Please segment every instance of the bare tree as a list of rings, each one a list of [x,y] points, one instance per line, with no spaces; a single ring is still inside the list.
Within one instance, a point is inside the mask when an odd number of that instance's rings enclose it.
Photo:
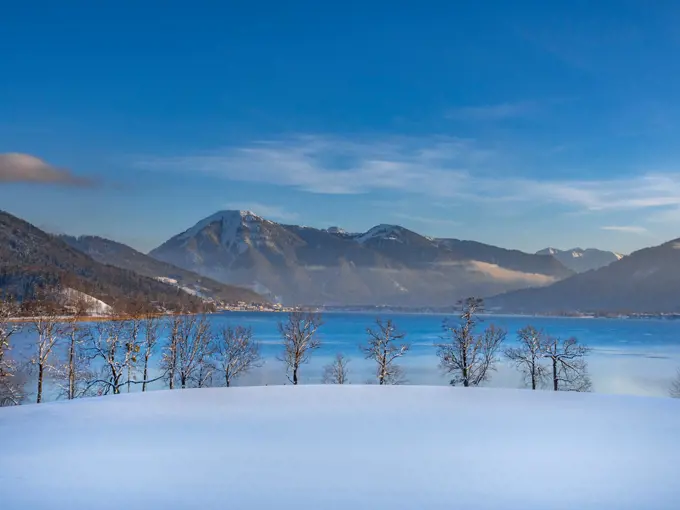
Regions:
[[[23,383],[18,376],[16,363],[11,357],[11,352],[12,348],[11,337],[16,333],[20,331],[20,324],[12,320],[18,315],[19,308],[13,300],[0,299],[0,406],[13,405],[19,405],[24,398]]]
[[[33,353],[30,359],[30,363],[37,371],[37,384],[36,403],[42,403],[44,381],[47,374],[57,370],[52,363],[53,351],[62,334],[64,333],[63,320],[58,314],[57,308],[54,303],[40,296],[37,301],[31,303],[30,308],[32,316],[30,320],[33,332],[35,333],[35,343],[33,346]]]
[[[66,360],[58,372],[58,377],[66,382],[62,385],[63,395],[69,400],[84,396],[87,388],[86,382],[92,378],[92,374],[89,369],[89,361],[84,352],[84,348],[91,334],[89,325],[80,322],[80,318],[86,315],[87,305],[84,301],[78,301],[73,308],[73,315],[68,319],[63,333],[67,344]]]
[[[471,297],[459,302],[461,309],[461,324],[452,326],[445,320],[444,327],[447,334],[448,342],[438,346],[437,354],[440,359],[440,366],[448,373],[454,374],[449,384],[453,385],[461,384],[465,387],[476,386],[488,379],[491,372],[495,370],[496,354],[506,336],[505,331],[491,324],[480,334],[475,334],[475,327],[479,321],[477,315],[483,311],[483,300]]]
[[[162,324],[160,319],[156,314],[148,313],[144,315],[142,326],[142,331],[144,336],[143,345],[143,373],[142,392],[146,391],[149,377],[149,362],[156,350],[158,342],[162,329]]]
[[[530,325],[521,329],[517,332],[519,343],[519,347],[510,347],[505,350],[505,356],[516,365],[519,370],[523,373],[526,383],[529,384],[532,390],[536,390],[538,386],[542,384],[546,377],[548,372],[545,366],[541,364],[544,354],[544,333]]]
[[[211,352],[212,337],[207,317],[203,315],[184,315],[180,317],[176,343],[176,358],[175,375],[181,388],[186,388],[193,384],[198,387],[203,387],[211,374],[209,365]]]
[[[229,326],[222,328],[216,338],[214,353],[214,357],[218,368],[224,378],[225,387],[230,387],[234,380],[251,369],[262,365],[262,361],[259,344],[253,340],[252,329],[239,326],[235,328]]]
[[[680,371],[679,369],[675,379],[672,381],[670,389],[670,396],[674,398],[680,398]]]
[[[131,389],[131,385],[136,377],[136,368],[139,360],[138,356],[141,350],[141,345],[139,340],[140,332],[142,325],[142,317],[137,313],[133,313],[128,320],[124,321],[125,346],[127,363],[126,365],[127,375],[127,380],[126,384],[128,394]]]
[[[348,372],[347,367],[350,360],[341,353],[338,353],[332,362],[324,367],[323,378],[322,380],[324,384],[348,384]]]
[[[550,362],[553,387],[553,391],[574,391],[585,392],[591,390],[592,384],[588,374],[587,365],[585,357],[591,349],[583,345],[579,345],[577,339],[572,337],[562,341],[558,338],[554,337],[549,337],[545,339],[544,348],[544,355]]]
[[[97,322],[93,329],[93,333],[88,340],[86,351],[91,360],[101,363],[101,367],[98,373],[93,375],[86,388],[98,388],[97,394],[119,394],[123,388],[128,387],[132,384],[146,384],[159,380],[162,376],[152,379],[137,380],[135,372],[129,368],[136,365],[139,349],[130,347],[131,337],[130,329],[131,325],[126,321],[112,319],[108,321]]]
[[[298,381],[299,369],[302,364],[308,363],[312,352],[320,347],[321,343],[316,336],[317,330],[322,324],[322,319],[319,313],[310,312],[294,311],[289,314],[288,319],[285,323],[279,322],[278,327],[283,340],[283,353],[278,359],[286,364],[287,375],[292,384],[297,385]],[[292,371],[292,377],[289,375]]]
[[[180,333],[184,319],[184,315],[179,314],[172,317],[170,325],[170,335],[168,343],[165,348],[163,353],[161,365],[165,372],[169,387],[170,390],[174,389],[178,362],[178,352],[180,337]]]
[[[368,340],[367,344],[359,347],[364,352],[366,359],[372,359],[377,363],[376,374],[379,385],[392,384],[400,384],[403,380],[403,371],[401,367],[395,364],[395,360],[405,355],[410,350],[410,344],[401,341],[406,337],[405,333],[399,332],[390,318],[384,324],[381,318],[376,318],[377,329],[367,328]]]

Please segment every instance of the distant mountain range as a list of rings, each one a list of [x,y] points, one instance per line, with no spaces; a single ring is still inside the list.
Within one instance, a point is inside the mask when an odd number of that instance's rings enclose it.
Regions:
[[[623,256],[613,252],[594,249],[588,249],[574,248],[570,250],[560,250],[553,248],[547,248],[537,252],[538,255],[549,255],[554,257],[558,260],[565,266],[575,272],[580,273],[600,268],[621,259]]]
[[[680,238],[658,246],[640,250],[598,269],[582,273],[540,289],[529,289],[512,292],[487,300],[487,304],[498,310],[509,312],[541,312],[545,313],[571,311],[596,312],[680,313]]]
[[[138,251],[124,244],[96,236],[84,236],[76,237],[63,235],[58,237],[74,248],[86,254],[96,261],[132,271],[140,275],[152,278],[179,288],[192,295],[208,298],[221,302],[230,303],[241,301],[249,303],[263,301],[262,296],[248,289],[222,283],[153,258]]]
[[[195,292],[188,292],[178,286],[135,272],[120,262],[124,257],[117,257],[116,263],[111,265],[97,261],[60,238],[51,235],[20,219],[0,210],[0,294],[13,296],[21,300],[33,298],[38,290],[59,287],[66,297],[83,296],[101,311],[110,307],[121,310],[139,306],[147,306],[171,310],[199,310],[206,302]],[[221,286],[223,293],[238,292],[215,282],[204,285],[216,291]],[[187,281],[192,280],[184,271],[175,268],[167,275],[177,275]],[[254,293],[242,288],[237,297],[251,298]],[[120,245],[119,255],[131,249]],[[196,284],[206,282],[196,275]],[[150,271],[142,270],[148,275]]]
[[[291,305],[426,307],[451,307],[459,299],[470,296],[485,297],[490,310],[512,313],[610,312],[627,313],[680,313],[680,239],[625,255],[590,249],[557,250],[550,248],[531,254],[470,241],[427,237],[397,225],[379,225],[361,233],[349,233],[340,228],[320,229],[272,222],[247,211],[222,211],[202,220],[145,255],[125,245],[95,236],[52,236],[18,218],[0,211],[0,292],[23,298],[30,297],[36,288],[57,284],[69,295],[90,295],[100,310],[109,305],[120,308],[139,302],[170,309],[198,309],[207,301],[236,302],[263,302],[268,299]]]
[[[150,252],[152,257],[226,283],[247,286],[260,293],[287,304],[341,305],[449,305],[461,298],[471,295],[488,296],[511,290],[550,284],[574,274],[554,257],[520,252],[469,241],[430,238],[397,225],[379,225],[364,233],[352,234],[336,227],[327,230],[280,224],[264,219],[249,211],[221,211],[197,223]]]

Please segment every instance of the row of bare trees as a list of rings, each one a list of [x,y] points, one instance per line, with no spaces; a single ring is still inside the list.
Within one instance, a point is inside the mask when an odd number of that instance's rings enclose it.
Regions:
[[[43,401],[45,379],[49,377],[57,382],[61,398],[72,399],[88,395],[117,394],[139,385],[146,392],[150,384],[161,381],[170,389],[218,385],[231,386],[235,379],[263,363],[259,343],[255,341],[251,328],[225,326],[213,333],[206,315],[179,315],[164,317],[149,313],[132,314],[125,318],[93,322],[80,322],[78,311],[67,317],[57,315],[47,306],[33,305],[34,315],[24,324],[13,321],[18,308],[13,302],[0,300],[0,405],[18,404],[26,397],[24,387],[31,377],[37,389],[36,403]],[[441,368],[451,376],[450,385],[477,386],[488,381],[502,357],[514,364],[523,375],[527,386],[534,390],[546,387],[556,391],[589,391],[592,387],[586,360],[590,349],[573,338],[559,339],[529,325],[517,332],[518,344],[502,348],[507,333],[493,324],[480,328],[483,301],[473,297],[460,302],[459,321],[444,323],[444,336],[436,346]],[[381,385],[406,383],[404,370],[397,362],[410,351],[410,345],[391,319],[384,320],[377,318],[375,326],[366,329],[367,341],[359,347],[364,357],[375,362],[375,381]],[[284,363],[289,381],[295,385],[299,384],[301,367],[309,362],[314,351],[322,345],[317,333],[323,322],[321,316],[314,312],[295,311],[278,325],[283,347],[278,359]],[[349,358],[340,352],[323,371],[323,383],[349,384]],[[30,330],[28,363],[21,364],[12,355],[12,339],[23,327]],[[673,396],[680,397],[680,374],[670,390]]]
[[[585,358],[590,350],[572,337],[564,340],[549,336],[529,325],[518,332],[519,345],[501,350],[506,334],[504,330],[492,324],[480,331],[479,324],[484,305],[483,300],[476,298],[469,298],[459,303],[461,309],[459,320],[455,322],[445,321],[442,341],[436,345],[441,369],[451,375],[450,385],[477,386],[490,379],[502,354],[524,374],[529,387],[535,390],[545,386],[549,379],[554,391],[589,391],[592,387]],[[366,359],[374,360],[376,367],[376,378],[379,385],[405,383],[403,368],[396,362],[410,351],[410,344],[404,341],[405,334],[398,330],[392,320],[383,321],[378,317],[375,328],[367,328],[367,343],[359,347]],[[319,315],[298,313],[292,315],[287,324],[279,324],[286,348],[283,360],[293,371],[291,382],[297,384],[300,365],[308,362],[312,351],[321,345],[314,335],[321,323]],[[348,358],[340,352],[330,364],[324,367],[323,383],[344,384],[348,382]]]
[[[170,389],[177,388],[200,387],[216,384],[231,385],[235,379],[262,362],[259,344],[254,342],[251,328],[225,326],[213,333],[206,315],[179,315],[164,317],[149,313],[142,313],[93,322],[82,322],[78,313],[63,317],[48,307],[33,306],[35,316],[16,322],[17,308],[11,301],[0,301],[0,405],[17,405],[26,398],[25,387],[31,381],[36,389],[35,403],[41,403],[45,397],[45,386],[48,379],[56,383],[57,397],[69,399],[93,395],[117,394],[131,391],[133,386],[141,384],[141,391],[147,391],[150,384],[163,380]],[[15,356],[13,339],[22,330],[27,334],[19,346],[27,352]]]

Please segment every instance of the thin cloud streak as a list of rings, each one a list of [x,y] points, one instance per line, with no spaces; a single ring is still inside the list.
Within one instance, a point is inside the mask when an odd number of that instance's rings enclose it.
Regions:
[[[493,121],[526,116],[536,112],[538,108],[538,104],[534,101],[522,101],[518,102],[509,102],[492,105],[469,106],[451,109],[446,113],[445,117],[452,120]]]
[[[417,138],[397,137],[378,140],[359,141],[338,137],[306,135],[282,140],[257,142],[246,146],[226,148],[212,153],[150,158],[137,163],[138,168],[157,171],[198,172],[233,181],[252,182],[293,188],[311,193],[345,195],[355,195],[381,191],[422,195],[437,199],[455,199],[486,203],[504,202],[566,205],[576,210],[605,211],[639,210],[680,207],[680,173],[649,173],[631,177],[605,180],[556,180],[503,177],[519,173],[508,167],[503,156],[473,140],[450,137]]]
[[[625,233],[629,233],[641,235],[645,234],[648,232],[646,228],[639,226],[623,225],[625,226],[605,226],[601,227],[602,230],[620,232]]]

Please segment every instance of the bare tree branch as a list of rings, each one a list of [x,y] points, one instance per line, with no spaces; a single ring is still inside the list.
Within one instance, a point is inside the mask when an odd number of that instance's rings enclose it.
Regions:
[[[349,361],[342,353],[338,353],[332,362],[324,367],[323,377],[322,380],[324,384],[348,384],[348,372],[347,368]]]
[[[546,337],[544,344],[544,356],[550,361],[553,385],[553,391],[573,391],[584,392],[591,391],[592,387],[592,383],[589,377],[587,365],[585,358],[591,350],[587,347],[579,344],[575,338],[569,338],[563,341],[555,337]]]
[[[172,367],[174,375],[181,388],[188,388],[192,385],[200,388],[206,385],[212,375],[212,367],[210,361],[212,342],[212,335],[210,331],[210,323],[205,315],[183,315],[175,317],[171,334],[175,335],[175,339],[171,339],[171,346],[174,342],[175,353],[170,356],[175,356]]]
[[[518,330],[519,347],[510,347],[505,350],[505,356],[516,365],[518,369],[522,372],[525,378],[525,382],[534,390],[543,384],[548,374],[548,370],[541,362],[544,356],[544,332],[535,329],[532,325]]]
[[[12,347],[11,338],[13,335],[20,331],[22,325],[12,320],[19,315],[19,308],[13,300],[0,299],[0,406],[13,405],[19,405],[25,396],[24,391],[25,374],[19,374],[16,362],[11,356]]]
[[[62,320],[59,314],[59,306],[47,296],[49,291],[45,290],[38,293],[35,300],[29,304],[32,315],[31,322],[32,329],[35,334],[35,342],[30,362],[37,372],[37,384],[36,403],[42,403],[43,389],[45,378],[48,373],[56,372],[56,368],[52,363],[52,355],[54,348],[65,330]]]
[[[221,329],[216,339],[214,351],[214,356],[218,369],[224,377],[225,386],[229,387],[236,378],[254,368],[262,366],[263,361],[260,355],[260,345],[252,339],[252,329],[239,326],[235,328],[229,326]]]
[[[398,331],[390,318],[384,324],[381,318],[376,318],[377,329],[367,328],[368,340],[367,344],[359,348],[364,352],[366,359],[371,359],[375,361],[377,365],[376,370],[376,377],[380,385],[391,384],[400,384],[404,382],[404,376],[402,368],[394,363],[395,360],[405,355],[410,349],[410,344],[400,341],[405,338],[406,334]]]
[[[283,340],[283,353],[278,359],[286,364],[287,373],[288,379],[295,385],[299,384],[298,373],[301,365],[308,363],[312,352],[320,347],[320,341],[316,336],[317,330],[323,323],[320,315],[313,312],[294,311],[289,314],[288,319],[285,323],[279,322],[278,328]]]

